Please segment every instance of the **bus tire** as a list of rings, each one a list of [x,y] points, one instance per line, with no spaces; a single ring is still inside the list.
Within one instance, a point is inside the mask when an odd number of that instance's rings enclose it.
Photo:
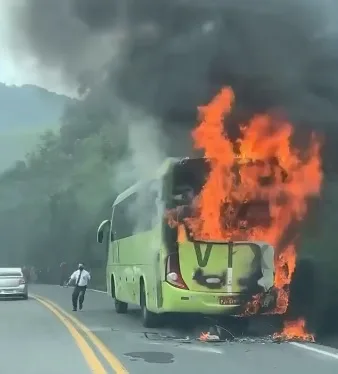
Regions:
[[[301,259],[297,265],[290,285],[289,314],[294,318],[304,318],[306,323],[307,330],[315,335],[319,341],[323,338],[330,335],[335,335],[338,330],[337,320],[338,298],[338,288],[332,280],[335,276],[334,268],[332,269],[327,260],[322,262],[318,260],[308,259]]]
[[[144,327],[149,328],[157,327],[159,318],[159,315],[150,311],[147,309],[146,300],[146,296],[145,287],[143,281],[144,280],[141,280],[140,285],[140,304],[142,316],[142,322]]]
[[[120,301],[115,298],[115,309],[117,314],[123,314],[127,313],[128,308],[128,304],[124,302]]]
[[[296,262],[296,267],[291,279],[290,288],[289,303],[286,317],[291,319],[304,318],[308,321],[312,319],[314,310],[316,306],[315,300],[316,298],[316,282],[318,281],[318,277],[316,273],[315,265],[311,259],[301,259]]]

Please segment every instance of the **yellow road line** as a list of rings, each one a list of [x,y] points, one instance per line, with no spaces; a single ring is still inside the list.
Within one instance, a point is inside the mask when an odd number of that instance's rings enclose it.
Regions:
[[[68,319],[72,321],[75,326],[85,334],[96,347],[109,364],[116,374],[128,374],[127,369],[123,365],[112,353],[102,341],[83,324],[76,318],[65,311],[60,307],[56,304],[50,300],[40,296],[36,296],[36,298],[46,302],[65,315]]]
[[[33,298],[37,300],[53,313],[65,326],[71,334],[85,359],[91,371],[96,374],[108,374],[104,368],[92,349],[88,344],[84,338],[68,320],[61,314],[59,310],[52,305],[46,301],[38,297],[33,296]]]

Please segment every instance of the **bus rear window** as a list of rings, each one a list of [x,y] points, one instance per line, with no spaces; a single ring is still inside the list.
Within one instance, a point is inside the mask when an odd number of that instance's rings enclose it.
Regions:
[[[271,222],[271,220],[268,201],[247,201],[249,202],[238,204],[224,204],[220,215],[223,227],[228,228],[252,228],[260,226],[263,227],[268,226]]]
[[[203,158],[188,159],[184,159],[175,165],[173,172],[173,195],[181,193],[182,190],[191,189],[195,196],[199,194],[207,180],[211,169],[210,160]],[[249,159],[247,160],[236,160],[231,168],[231,172],[234,178],[235,184],[238,185],[241,183],[241,175],[240,170],[244,168],[256,178],[259,185],[264,186],[274,184],[277,174],[281,175],[283,183],[287,177],[287,173],[279,164],[278,160],[272,157],[270,160],[264,161],[259,160],[253,161]]]

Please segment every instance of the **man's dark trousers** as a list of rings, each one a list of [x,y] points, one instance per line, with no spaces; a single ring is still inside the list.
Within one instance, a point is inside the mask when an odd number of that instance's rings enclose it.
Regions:
[[[62,274],[60,278],[60,286],[64,286],[65,282],[69,279],[68,278],[66,274]]]
[[[74,288],[72,295],[72,299],[73,309],[77,309],[78,300],[79,300],[79,304],[81,310],[84,301],[84,297],[86,292],[87,286],[80,286],[76,285]]]

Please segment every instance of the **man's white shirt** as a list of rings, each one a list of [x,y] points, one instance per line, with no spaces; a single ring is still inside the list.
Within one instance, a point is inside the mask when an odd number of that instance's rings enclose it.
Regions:
[[[75,282],[78,286],[87,286],[91,278],[90,273],[84,269],[83,269],[80,276],[80,270],[76,270],[71,276],[70,279]],[[79,275],[80,277],[80,279],[78,283],[78,281]]]

